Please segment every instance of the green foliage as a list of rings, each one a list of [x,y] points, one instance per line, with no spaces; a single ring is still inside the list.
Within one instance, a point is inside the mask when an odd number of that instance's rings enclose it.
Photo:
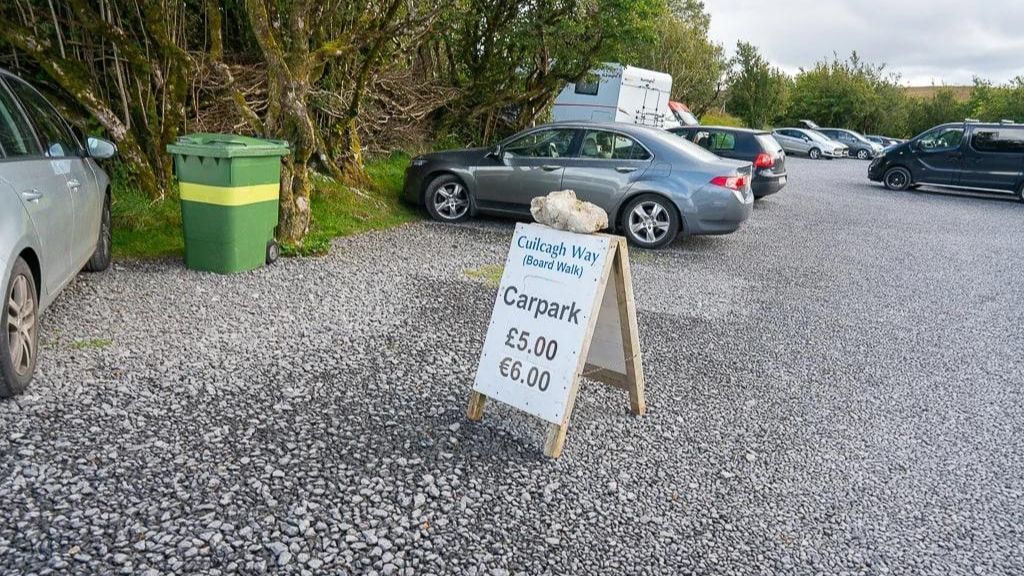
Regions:
[[[903,134],[910,136],[918,134],[936,125],[948,122],[962,121],[970,115],[970,103],[960,101],[952,89],[944,87],[938,87],[931,98],[913,100],[909,103],[908,110],[907,131]]]
[[[504,133],[528,126],[546,113],[554,98],[566,82],[577,81],[603,62],[621,60],[638,46],[648,44],[656,38],[655,22],[665,11],[664,0],[565,0],[558,2],[536,2],[532,0],[497,0],[490,2],[475,0],[458,0],[451,5],[438,28],[447,32],[438,36],[438,53],[446,56],[442,61],[443,73],[462,95],[446,115],[447,125],[473,126],[473,143],[486,144]]]
[[[753,45],[739,41],[733,63],[734,71],[729,83],[729,94],[725,104],[726,111],[741,118],[749,127],[764,128],[770,125],[785,114],[789,97],[791,81],[781,70],[770,65]]]
[[[981,119],[993,121],[1002,120],[1012,120],[1019,123],[1024,123],[1024,76],[1018,76],[1004,86],[997,86],[985,80],[975,79],[968,106],[971,116]]]
[[[693,0],[670,0],[668,12],[656,21],[656,36],[652,42],[642,43],[638,45],[630,63],[641,67],[669,73],[673,76],[672,99],[686,104],[698,117],[717,103],[723,80],[730,65],[721,46],[711,41],[707,35],[711,17],[704,9],[703,3]]]
[[[411,158],[403,152],[397,152],[389,156],[368,160],[366,170],[370,184],[364,189],[357,189],[323,176],[314,176],[312,202],[313,221],[309,233],[301,243],[282,246],[285,255],[322,255],[327,253],[334,238],[372,230],[390,228],[422,217],[419,211],[403,202],[401,197],[404,180],[404,172]]]
[[[726,112],[719,109],[715,109],[708,112],[700,117],[701,124],[711,126],[748,127],[743,120]]]
[[[111,209],[114,258],[153,258],[182,254],[184,246],[182,232],[180,207],[176,189],[162,198],[155,199],[135,185],[129,169],[125,164],[119,164],[112,169]]]

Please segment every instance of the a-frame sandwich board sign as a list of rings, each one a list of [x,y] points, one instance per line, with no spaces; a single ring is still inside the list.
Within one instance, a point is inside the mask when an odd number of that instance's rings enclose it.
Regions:
[[[560,457],[581,378],[586,377],[627,391],[632,413],[642,415],[646,409],[637,320],[627,246],[624,238],[605,234],[577,234],[558,230],[539,224],[517,224],[503,272],[468,407],[468,419],[481,420],[487,398],[503,402],[551,423],[544,450],[549,457]]]

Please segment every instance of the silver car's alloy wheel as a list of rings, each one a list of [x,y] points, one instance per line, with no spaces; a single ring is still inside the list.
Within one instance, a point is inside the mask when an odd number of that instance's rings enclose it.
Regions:
[[[656,202],[652,201],[645,201],[636,205],[629,216],[629,228],[636,239],[651,244],[658,242],[667,234],[670,228],[670,216],[666,209]]]
[[[819,149],[815,148],[812,148],[809,152],[809,157],[816,160],[816,159],[820,158],[821,154]]]
[[[434,193],[433,203],[435,211],[443,218],[451,220],[456,220],[464,216],[469,209],[469,201],[467,189],[458,183],[450,182],[439,187]]]
[[[36,352],[36,305],[34,292],[31,288],[27,276],[19,275],[14,279],[7,304],[7,324],[9,351],[12,365],[17,375],[23,377],[31,373]]]

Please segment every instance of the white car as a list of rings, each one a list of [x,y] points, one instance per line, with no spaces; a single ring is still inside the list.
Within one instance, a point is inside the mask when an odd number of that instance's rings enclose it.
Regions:
[[[849,156],[849,149],[846,145],[831,139],[817,131],[803,128],[780,128],[773,131],[773,136],[788,154],[795,154],[806,155],[812,159],[829,158],[839,158]]]
[[[112,143],[96,138],[84,138],[76,134],[52,106],[30,85],[0,69],[0,287],[5,305],[0,310],[0,399],[20,394],[32,379],[38,358],[40,315],[80,270],[99,271],[106,269],[111,261],[110,191],[108,176],[96,161],[112,157],[117,151]]]

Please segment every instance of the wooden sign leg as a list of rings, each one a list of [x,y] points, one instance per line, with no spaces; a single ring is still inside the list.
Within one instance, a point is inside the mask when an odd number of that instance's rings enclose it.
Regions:
[[[480,421],[483,417],[486,400],[486,396],[478,392],[472,391],[467,411],[467,416],[469,420],[476,421]]]
[[[646,409],[644,376],[641,362],[638,323],[636,312],[632,280],[627,248],[626,239],[619,239],[615,265],[618,273],[614,275],[615,279],[618,299],[618,308],[626,370],[626,379],[632,412],[637,415],[645,415]]]
[[[565,424],[551,424],[548,431],[544,448],[545,455],[551,458],[558,458],[561,454],[565,443],[568,427],[567,421]]]

